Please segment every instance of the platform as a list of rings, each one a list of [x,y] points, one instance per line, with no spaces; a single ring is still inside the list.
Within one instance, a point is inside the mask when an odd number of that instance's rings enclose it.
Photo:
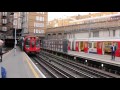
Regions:
[[[12,49],[12,50],[8,52],[3,55],[3,60],[0,64],[0,72],[1,70],[1,66],[5,68],[7,72],[7,73],[6,77],[9,78],[46,78],[42,73],[30,59],[25,52],[22,52],[18,46],[16,50],[16,55],[14,55],[14,49]],[[0,79],[1,77],[1,72],[0,74]]]
[[[111,60],[111,55],[102,55],[90,53],[79,52],[75,51],[68,51],[69,56],[70,55],[73,55],[77,57],[81,57],[95,61],[99,62],[103,62],[107,64],[118,66],[120,67],[120,57],[115,57],[115,60]]]

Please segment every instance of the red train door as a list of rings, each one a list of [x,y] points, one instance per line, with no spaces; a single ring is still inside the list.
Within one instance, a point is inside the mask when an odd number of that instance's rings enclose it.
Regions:
[[[102,50],[103,46],[102,48],[102,42],[97,42],[97,54],[101,54],[102,56]]]
[[[115,56],[120,57],[120,42],[115,42],[116,46],[116,51]]]
[[[80,52],[79,51],[79,43],[80,42],[76,41],[76,51]]]
[[[68,50],[70,50],[70,41],[68,41]]]
[[[88,42],[83,42],[84,44],[84,52],[87,53],[88,53]]]

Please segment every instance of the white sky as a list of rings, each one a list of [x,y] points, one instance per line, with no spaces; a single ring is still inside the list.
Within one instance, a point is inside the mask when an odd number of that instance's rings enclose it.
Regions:
[[[84,15],[90,13],[99,13],[97,12],[48,12],[48,21],[53,20],[55,18],[62,18],[68,16],[72,16],[80,14],[80,15]]]

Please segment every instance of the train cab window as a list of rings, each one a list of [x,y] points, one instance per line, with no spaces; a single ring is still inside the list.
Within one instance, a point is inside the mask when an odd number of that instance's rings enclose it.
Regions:
[[[28,38],[27,37],[26,42],[25,44],[28,49],[30,46],[30,38]]]
[[[40,43],[38,39],[36,41],[36,47],[40,47],[39,46]]]

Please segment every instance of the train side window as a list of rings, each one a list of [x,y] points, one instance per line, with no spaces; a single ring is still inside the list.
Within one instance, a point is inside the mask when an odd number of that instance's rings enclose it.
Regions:
[[[118,43],[115,43],[116,49],[118,48]]]
[[[92,48],[92,42],[89,42],[89,48]]]
[[[98,43],[94,42],[94,48],[97,48],[97,44]]]

